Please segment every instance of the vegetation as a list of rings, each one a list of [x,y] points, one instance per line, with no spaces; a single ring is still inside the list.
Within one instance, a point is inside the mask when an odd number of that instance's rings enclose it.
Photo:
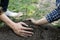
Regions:
[[[23,12],[24,14],[23,16],[18,19],[16,19],[11,17],[11,19],[16,22],[16,21],[22,21],[28,18],[35,18],[35,19],[39,19],[45,16],[45,15],[51,11],[56,7],[54,6],[54,8],[50,6],[54,5],[53,2],[52,3],[51,2],[47,0],[47,2],[45,2],[41,0],[9,0],[10,2],[9,2],[9,7],[8,8],[10,10],[15,12]],[[3,25],[4,23],[0,22],[0,25]],[[52,4],[52,5],[51,5]]]

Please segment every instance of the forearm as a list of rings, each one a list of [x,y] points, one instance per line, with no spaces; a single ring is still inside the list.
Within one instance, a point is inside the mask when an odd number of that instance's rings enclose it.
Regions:
[[[59,18],[60,20],[60,4],[57,8],[48,14],[47,13],[46,17],[41,19],[37,21],[37,25],[38,24],[42,25],[41,24],[51,23],[58,20]]]
[[[8,18],[5,14],[1,14],[0,17],[0,19],[8,25],[8,26],[12,28],[14,26],[14,22]]]
[[[49,23],[45,17],[41,19],[36,21],[37,22],[33,24],[42,25]]]

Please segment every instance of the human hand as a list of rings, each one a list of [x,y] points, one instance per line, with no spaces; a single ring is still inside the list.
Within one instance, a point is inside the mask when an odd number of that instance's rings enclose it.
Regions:
[[[36,22],[38,21],[32,18],[30,18],[25,20],[30,21],[34,24],[37,25],[38,23]]]
[[[20,36],[26,37],[34,35],[33,34],[33,32],[29,31],[25,31],[28,30],[34,30],[31,28],[29,28],[22,26],[22,24],[26,26],[29,26],[22,22],[18,22],[20,23],[15,23],[14,27],[12,28],[15,33]]]

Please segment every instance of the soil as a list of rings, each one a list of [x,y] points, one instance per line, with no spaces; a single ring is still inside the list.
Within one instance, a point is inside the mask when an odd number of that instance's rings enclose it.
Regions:
[[[22,21],[29,25],[28,27],[32,27],[34,30],[33,29],[34,35],[31,37],[26,37],[28,38],[21,37],[15,34],[8,26],[3,26],[5,27],[0,28],[0,40],[60,40],[60,29],[52,27],[52,25],[50,25],[38,26],[33,24],[29,21]]]

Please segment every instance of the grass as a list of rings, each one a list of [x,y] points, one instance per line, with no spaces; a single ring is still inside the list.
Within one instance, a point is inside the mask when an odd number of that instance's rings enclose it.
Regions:
[[[25,14],[23,16],[18,19],[12,18],[10,18],[14,20],[12,21],[20,21],[24,20],[28,18],[32,18],[39,19],[43,17],[52,10],[53,10],[53,8],[49,6],[53,6],[51,4],[47,2],[43,4],[42,2],[42,6],[41,8],[41,4],[39,8],[34,4],[38,4],[39,1],[37,0],[8,0],[10,1],[9,4],[8,9],[15,12],[23,12]],[[4,24],[0,22],[0,25],[2,25]],[[49,9],[49,7],[50,7],[50,8]]]
[[[20,0],[16,1],[18,0],[12,0],[14,1],[10,0],[9,6],[9,10],[16,12],[19,12],[20,11],[24,13],[26,15],[22,16],[25,17],[26,16],[25,20],[28,16],[28,18],[32,17],[36,19],[39,19],[45,15],[49,12],[51,11],[46,9],[45,8],[46,8],[50,6],[50,4],[49,3],[43,4],[44,6],[43,7],[39,9],[39,7],[38,9],[36,5],[33,5],[38,3],[38,0]],[[22,17],[22,19],[23,19],[23,18]],[[44,9],[43,9],[43,8],[44,8]]]

